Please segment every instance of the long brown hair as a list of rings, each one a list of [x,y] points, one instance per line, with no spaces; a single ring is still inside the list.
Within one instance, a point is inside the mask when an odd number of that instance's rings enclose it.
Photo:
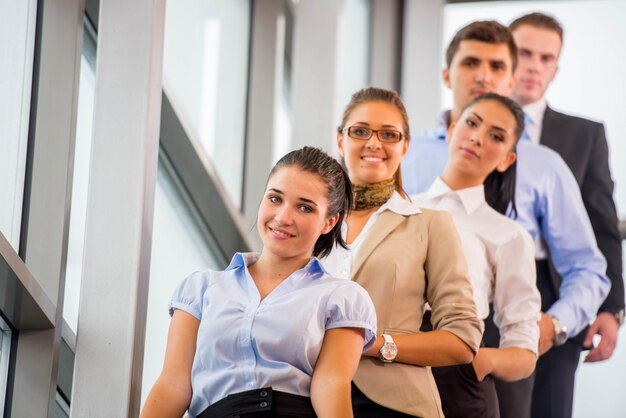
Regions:
[[[359,105],[370,102],[381,102],[388,103],[396,107],[400,113],[403,121],[403,140],[410,141],[410,131],[407,111],[398,93],[392,90],[375,87],[368,87],[360,90],[353,94],[350,101],[344,110],[341,123],[338,129],[338,133],[342,133],[348,119],[353,110]],[[393,176],[396,190],[400,194],[405,198],[409,198],[407,194],[404,190],[402,185],[401,166],[399,165]]]

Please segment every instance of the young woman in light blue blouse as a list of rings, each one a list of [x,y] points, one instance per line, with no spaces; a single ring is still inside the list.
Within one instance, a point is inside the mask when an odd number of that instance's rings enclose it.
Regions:
[[[327,255],[335,244],[344,245],[339,227],[353,200],[349,179],[335,160],[316,148],[305,147],[284,156],[271,171],[258,213],[257,227],[263,243],[262,253],[236,253],[226,270],[197,272],[187,277],[175,292],[169,307],[172,316],[163,370],[148,397],[141,417],[181,417],[187,410],[190,417],[351,417],[350,383],[356,371],[361,353],[374,342],[376,322],[374,307],[367,293],[355,283],[331,277],[322,267],[317,258]]]

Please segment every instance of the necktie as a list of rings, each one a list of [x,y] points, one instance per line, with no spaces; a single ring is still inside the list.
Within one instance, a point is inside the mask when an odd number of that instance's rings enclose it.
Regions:
[[[528,128],[533,122],[531,117],[525,111],[524,116],[524,120],[525,128],[522,134],[521,139],[522,140],[526,140],[530,141],[532,139],[531,138],[528,132]]]

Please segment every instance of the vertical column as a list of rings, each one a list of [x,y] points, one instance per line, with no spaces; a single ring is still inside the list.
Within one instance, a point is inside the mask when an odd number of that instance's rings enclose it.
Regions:
[[[151,236],[159,138],[165,0],[109,0],[100,2],[98,33],[98,44],[92,144],[82,286],[81,290],[71,411],[71,417],[101,416],[134,417],[139,414],[151,244]]]
[[[80,57],[84,8],[84,0],[69,0],[62,2],[40,2],[38,10],[36,62],[34,77],[29,142],[31,161],[27,189],[20,247],[21,255],[37,283],[55,308],[55,328],[44,330],[23,330],[18,335],[15,371],[11,403],[11,416],[53,416],[57,382],[59,345],[61,337],[62,310],[71,196],[71,184],[74,150]]]
[[[258,206],[263,193],[266,179],[273,162],[274,141],[278,131],[277,121],[277,109],[282,89],[284,66],[284,51],[285,35],[284,12],[285,2],[281,0],[265,0],[252,2],[252,17],[250,75],[248,98],[248,112],[245,157],[243,209],[248,225],[254,225]]]
[[[442,82],[441,73],[443,66],[442,39],[443,17],[443,10],[446,0],[406,0],[404,12],[404,28],[402,53],[403,59],[402,66],[401,91],[410,119],[412,132],[418,132],[423,129],[434,126],[435,121],[441,106],[441,86]]]
[[[370,85],[399,91],[400,87],[402,40],[403,19],[402,18],[402,2],[398,0],[372,0],[371,46],[370,71]]]
[[[336,127],[341,116],[338,102],[339,67],[340,63],[339,56],[342,50],[342,42],[340,34],[340,21],[343,10],[344,2],[340,0],[301,0],[297,6],[295,21],[293,76],[293,139],[292,148],[299,148],[305,145],[312,145],[320,147],[333,154],[338,155],[336,143]]]

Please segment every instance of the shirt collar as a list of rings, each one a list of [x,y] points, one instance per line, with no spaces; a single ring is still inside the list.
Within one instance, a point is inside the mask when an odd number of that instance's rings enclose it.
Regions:
[[[547,101],[544,96],[539,100],[533,103],[523,106],[523,111],[529,116],[532,123],[538,125],[542,124],[543,117],[547,106]]]
[[[440,177],[437,177],[429,189],[426,193],[426,197],[429,199],[433,199],[445,196],[445,195],[456,196],[461,202],[467,214],[471,214],[481,206],[485,201],[484,188],[483,184],[455,191],[450,189]]]
[[[246,253],[236,252],[232,258],[230,263],[226,269],[226,271],[248,266],[255,263],[260,257],[260,253],[254,252],[250,252]],[[309,273],[323,273],[327,274],[320,261],[316,257],[312,257],[307,264],[302,270],[304,270]]]
[[[376,212],[380,213],[385,210],[389,210],[393,212],[403,216],[407,216],[422,213],[418,206],[409,200],[405,199],[395,190],[392,195],[387,202],[380,207]]]

